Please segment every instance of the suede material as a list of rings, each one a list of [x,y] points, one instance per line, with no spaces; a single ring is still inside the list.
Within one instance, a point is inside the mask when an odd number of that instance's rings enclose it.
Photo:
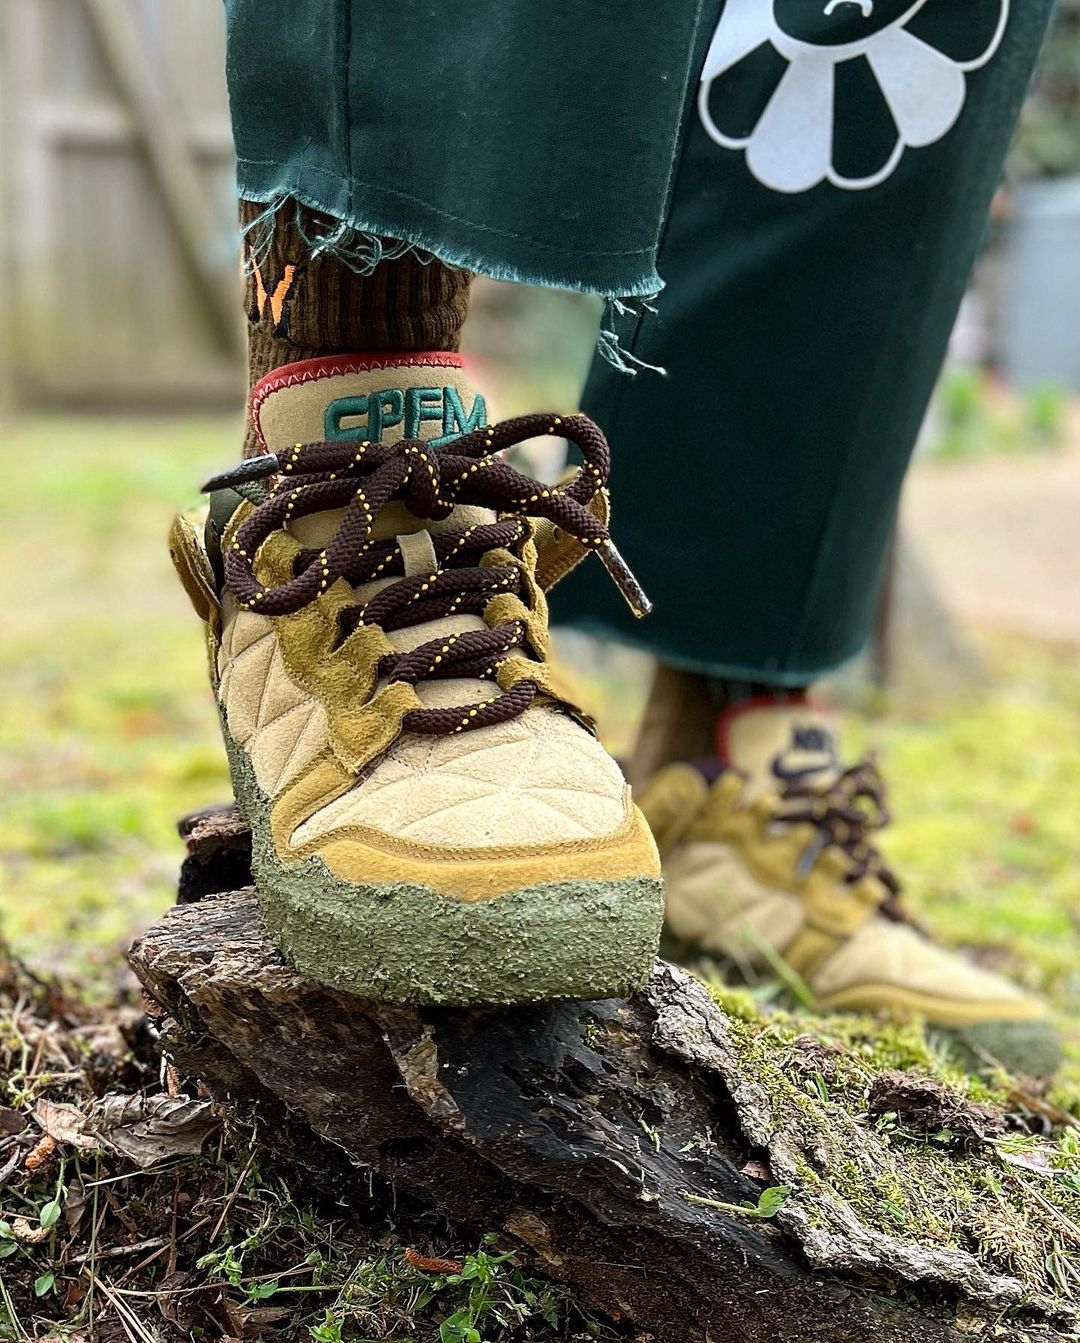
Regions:
[[[303,771],[326,746],[328,732],[326,710],[321,701],[302,690],[288,674],[272,620],[241,611],[228,622],[218,657],[219,673],[218,698],[235,739],[249,754],[259,787],[272,797]]]
[[[299,612],[275,618],[274,625],[286,670],[297,684],[322,702],[327,711],[329,743],[345,767],[357,772],[383,752],[398,735],[404,714],[422,705],[413,687],[397,682],[374,693],[377,659],[394,650],[388,638],[378,627],[361,625],[337,648],[338,614],[356,601],[351,589],[341,580]],[[276,532],[262,544],[256,562],[256,575],[265,583],[279,583],[291,576],[293,558],[301,546],[285,532]]]
[[[198,616],[207,623],[217,625],[221,616],[215,576],[207,558],[202,540],[206,509],[187,514],[180,514],[174,520],[169,536],[170,557],[182,584]]]
[[[752,794],[775,792],[786,779],[795,779],[817,788],[827,787],[837,776],[840,770],[835,736],[826,716],[807,703],[753,699],[729,706],[720,713],[716,725],[716,751],[722,760],[745,775]]]
[[[536,519],[534,523],[534,535],[538,556],[536,579],[538,586],[546,593],[571,572],[586,557],[587,549],[571,535],[557,528],[548,519]],[[605,487],[596,493],[588,505],[589,511],[607,527],[610,517],[610,493]],[[560,484],[566,484],[579,473],[574,467],[560,479]]]
[[[492,1000],[619,992],[642,979],[654,954],[661,919],[659,858],[649,827],[632,803],[620,770],[577,716],[552,703],[545,601],[535,577],[538,549],[530,535],[515,552],[492,550],[483,561],[518,568],[526,600],[504,591],[485,604],[487,622],[520,622],[525,636],[486,676],[424,680],[416,687],[379,676],[379,662],[388,655],[487,626],[477,615],[448,615],[389,632],[361,622],[343,639],[343,614],[398,580],[378,577],[354,589],[341,578],[296,612],[267,618],[243,607],[226,591],[212,670],[239,803],[261,836],[255,874],[264,913],[287,953],[315,974],[333,961],[353,992],[372,987],[397,1000]],[[408,386],[426,390],[444,373],[442,362],[418,364],[413,384],[382,360],[374,367],[285,369],[255,393],[252,403],[267,445],[278,451],[283,475],[289,467],[288,436],[310,437],[331,396],[351,407],[409,405]],[[402,730],[406,713],[419,708],[462,707],[464,729],[480,700],[499,696],[527,679],[542,691],[525,712],[477,730],[430,736]],[[320,513],[275,531],[260,544],[252,563],[257,581],[271,588],[289,581],[302,548],[325,545],[340,516]],[[492,521],[495,514],[469,506],[432,525],[392,503],[377,522],[385,536],[403,537],[405,566],[424,573],[434,564],[433,532]],[[178,528],[182,575],[204,611],[206,562],[197,528]],[[468,944],[472,978],[448,962],[436,930]],[[222,549],[239,548],[238,529],[253,507],[244,502],[221,531]],[[468,918],[458,911],[474,907],[495,910]],[[402,395],[371,397],[387,385]]]
[[[815,852],[817,835],[810,823],[775,824],[773,798],[753,780],[727,770],[710,788],[691,766],[677,764],[657,774],[639,794],[640,807],[655,829],[663,857],[669,927],[678,937],[739,963],[768,968],[771,956],[780,955],[805,983],[821,1006],[857,1010],[915,1010],[945,1029],[978,1024],[1046,1021],[1045,1006],[1010,983],[933,943],[914,929],[878,913],[885,891],[872,875],[848,882],[849,860],[833,846],[825,847],[807,866],[806,855]],[[772,759],[763,745],[762,720],[746,720],[755,730],[741,743],[756,760]],[[786,731],[778,736],[770,724],[771,741],[786,740]],[[1054,1033],[1047,1022],[1047,1048]]]
[[[762,883],[753,875],[734,849],[724,844],[702,842],[677,846],[665,860],[665,879],[669,893],[666,906],[666,923],[676,937],[715,955],[732,956],[759,969],[768,969],[768,962],[759,945],[788,947],[805,925],[805,914],[797,900]]]
[[[935,1019],[951,1025],[1003,1017],[1024,1020],[1046,1016],[1044,1007],[1008,982],[930,943],[911,928],[874,919],[824,961],[814,976],[814,989],[826,1002],[837,996],[850,1004],[858,989],[872,993],[880,987],[887,988],[889,999],[900,1004],[927,1002]]]
[[[424,353],[406,356],[364,354],[309,361],[279,369],[252,390],[251,417],[259,444],[266,450],[279,451],[299,443],[318,442],[332,436],[327,433],[327,408],[339,406],[332,423],[358,440],[395,442],[406,436],[431,441],[444,436],[446,430],[442,419],[420,417],[408,436],[405,413],[394,423],[379,423],[380,433],[374,433],[369,413],[359,408],[367,397],[389,390],[395,393],[452,387],[467,417],[476,407],[478,394],[456,356],[442,352]],[[436,404],[423,406],[428,413],[441,409]],[[350,415],[343,412],[347,403],[357,407]]]
[[[528,849],[577,841],[604,846],[624,829],[632,815],[627,790],[617,765],[590,734],[564,713],[548,707],[484,729],[463,741],[453,737],[430,739],[404,733],[381,758],[376,769],[342,797],[311,817],[296,835],[294,842],[323,841],[340,829],[376,829],[415,843],[440,846],[448,850],[489,850],[520,846]]]

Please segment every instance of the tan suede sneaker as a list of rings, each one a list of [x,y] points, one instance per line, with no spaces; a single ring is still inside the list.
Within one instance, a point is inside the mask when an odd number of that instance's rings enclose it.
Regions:
[[[863,1011],[898,1009],[916,1012],[933,1024],[955,1033],[974,1053],[1029,1075],[1049,1075],[1058,1064],[1058,1037],[1043,1005],[1005,980],[934,944],[908,920],[899,898],[899,884],[872,843],[872,832],[887,821],[883,783],[872,762],[841,768],[829,724],[804,703],[753,701],[723,713],[718,724],[718,762],[676,763],[659,770],[638,795],[660,848],[666,882],[668,927],[681,942],[756,969],[767,969],[779,956],[806,985],[821,1008]]]
[[[178,518],[171,538],[174,561],[208,631],[212,673],[238,805],[254,831],[254,876],[264,917],[285,954],[302,972],[344,991],[394,1001],[464,1003],[623,995],[644,981],[655,955],[663,913],[658,854],[618,768],[599,744],[588,722],[555,692],[549,676],[545,590],[590,550],[599,552],[630,598],[639,595],[606,536],[607,444],[585,417],[530,416],[488,428],[484,400],[466,381],[456,354],[319,359],[278,369],[255,388],[250,405],[265,453],[213,482],[209,519]],[[510,446],[544,432],[576,442],[584,464],[567,486],[547,488],[516,471],[501,454]]]

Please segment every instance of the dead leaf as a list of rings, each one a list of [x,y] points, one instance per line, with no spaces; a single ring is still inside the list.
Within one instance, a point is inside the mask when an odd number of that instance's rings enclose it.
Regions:
[[[48,1137],[56,1142],[84,1150],[90,1150],[99,1144],[86,1131],[86,1116],[77,1107],[42,1098],[37,1101],[33,1117]]]
[[[763,1161],[752,1159],[747,1161],[741,1169],[741,1173],[751,1179],[764,1182],[768,1184],[773,1182],[774,1177],[770,1166]]]
[[[1069,1127],[1077,1127],[1077,1118],[1068,1111],[1038,1095],[1028,1088],[1015,1087],[1008,1092],[1009,1100],[1056,1126]]]
[[[245,1334],[249,1333],[252,1326],[257,1330],[264,1326],[276,1323],[294,1314],[295,1307],[287,1306],[270,1307],[264,1306],[245,1310]]]
[[[68,1229],[72,1235],[76,1234],[81,1224],[90,1200],[85,1189],[81,1183],[73,1181],[67,1190],[62,1209],[64,1219]]]
[[[22,1150],[17,1146],[2,1168],[0,1168],[0,1188],[2,1188],[10,1177],[21,1163],[22,1157]]]
[[[785,1067],[795,1067],[804,1077],[812,1077],[818,1075],[827,1083],[836,1080],[842,1051],[812,1035],[804,1034],[796,1038],[785,1052],[782,1061]]]
[[[460,1273],[464,1267],[461,1262],[446,1259],[427,1257],[409,1247],[404,1250],[404,1260],[414,1267],[428,1273],[453,1275]]]
[[[86,1126],[96,1139],[123,1155],[140,1167],[145,1168],[173,1157],[198,1155],[206,1138],[220,1125],[211,1102],[158,1094],[150,1096],[112,1094],[95,1103],[87,1117]]]
[[[869,1092],[868,1111],[872,1118],[892,1112],[906,1130],[932,1136],[949,1146],[974,1150],[990,1139],[1000,1136],[1006,1128],[1005,1114],[997,1107],[975,1102],[935,1079],[918,1077],[899,1071],[890,1071],[875,1076]]]
[[[1055,1170],[1046,1151],[1039,1149],[1032,1150],[1006,1151],[998,1147],[998,1154],[1002,1161],[1009,1165],[1031,1171],[1044,1176],[1053,1177]]]

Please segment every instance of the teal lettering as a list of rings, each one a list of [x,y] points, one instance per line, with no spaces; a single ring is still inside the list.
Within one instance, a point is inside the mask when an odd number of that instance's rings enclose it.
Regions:
[[[345,427],[342,423],[343,419],[366,416],[368,412],[368,396],[355,396],[336,399],[327,406],[324,419],[324,431],[326,440],[357,439],[362,436],[362,431],[356,426]]]
[[[382,442],[383,430],[400,424],[403,418],[404,400],[402,392],[396,389],[388,389],[371,395],[369,413],[367,438],[374,443]]]
[[[423,423],[440,422],[441,436],[429,440],[433,446],[440,446],[487,424],[487,407],[482,395],[476,394],[470,410],[466,412],[460,392],[453,386],[440,387],[414,387],[403,390],[391,388],[365,395],[343,397],[332,401],[325,411],[324,429],[326,440],[368,440],[375,443],[382,441],[386,430],[402,424],[405,438],[420,438]]]
[[[448,386],[443,389],[443,436],[433,441],[437,447],[473,430],[487,425],[486,403],[482,395],[476,394],[471,410],[467,416],[458,389],[452,386]]]
[[[372,442],[382,442],[383,430],[400,424],[403,418],[405,401],[402,391],[394,388],[367,395],[338,398],[327,407],[324,419],[324,432],[327,440],[358,440],[364,438]],[[367,416],[366,425],[342,424],[345,419],[355,419]]]
[[[406,409],[404,434],[406,438],[419,438],[421,422],[443,419],[443,415],[441,407],[442,391],[434,387],[409,387],[405,394]]]

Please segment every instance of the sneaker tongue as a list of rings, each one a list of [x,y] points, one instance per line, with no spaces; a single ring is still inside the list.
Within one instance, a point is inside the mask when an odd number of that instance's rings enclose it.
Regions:
[[[249,409],[260,444],[266,451],[282,453],[297,444],[332,440],[388,442],[417,437],[437,447],[488,423],[486,401],[464,374],[461,356],[450,352],[339,355],[299,362],[275,369],[253,387]],[[309,516],[289,528],[305,546],[324,545],[337,529],[340,512]],[[396,505],[378,523],[373,534],[378,538],[439,527],[413,518]]]
[[[267,451],[279,452],[296,444],[336,439],[382,441],[419,438],[437,445],[487,423],[486,402],[464,375],[461,357],[448,351],[391,355],[341,355],[300,362],[273,370],[256,385],[251,394],[251,416],[260,442]]]
[[[262,448],[285,456],[294,445],[329,440],[392,442],[415,437],[437,447],[489,422],[485,399],[464,374],[461,356],[448,352],[332,356],[283,366],[263,378],[251,391],[250,414]],[[406,555],[406,566],[429,567],[434,558],[429,543],[421,534],[494,521],[496,512],[473,506],[458,505],[446,519],[435,521],[416,517],[397,501],[384,507],[371,531],[374,538],[414,537]],[[481,617],[464,614],[397,629],[388,636],[397,651],[407,651],[425,641],[452,633],[485,628]],[[491,682],[473,678],[423,682],[417,692],[428,707],[478,702],[491,694]],[[304,547],[323,547],[337,531],[343,510],[332,510],[299,518],[287,529]],[[356,590],[358,600],[365,601],[394,579],[369,582]]]
[[[746,773],[752,794],[777,790],[786,782],[806,783],[816,788],[826,786],[839,774],[836,739],[827,719],[802,699],[783,701],[755,699],[726,709],[717,720],[717,751],[724,763]]]

